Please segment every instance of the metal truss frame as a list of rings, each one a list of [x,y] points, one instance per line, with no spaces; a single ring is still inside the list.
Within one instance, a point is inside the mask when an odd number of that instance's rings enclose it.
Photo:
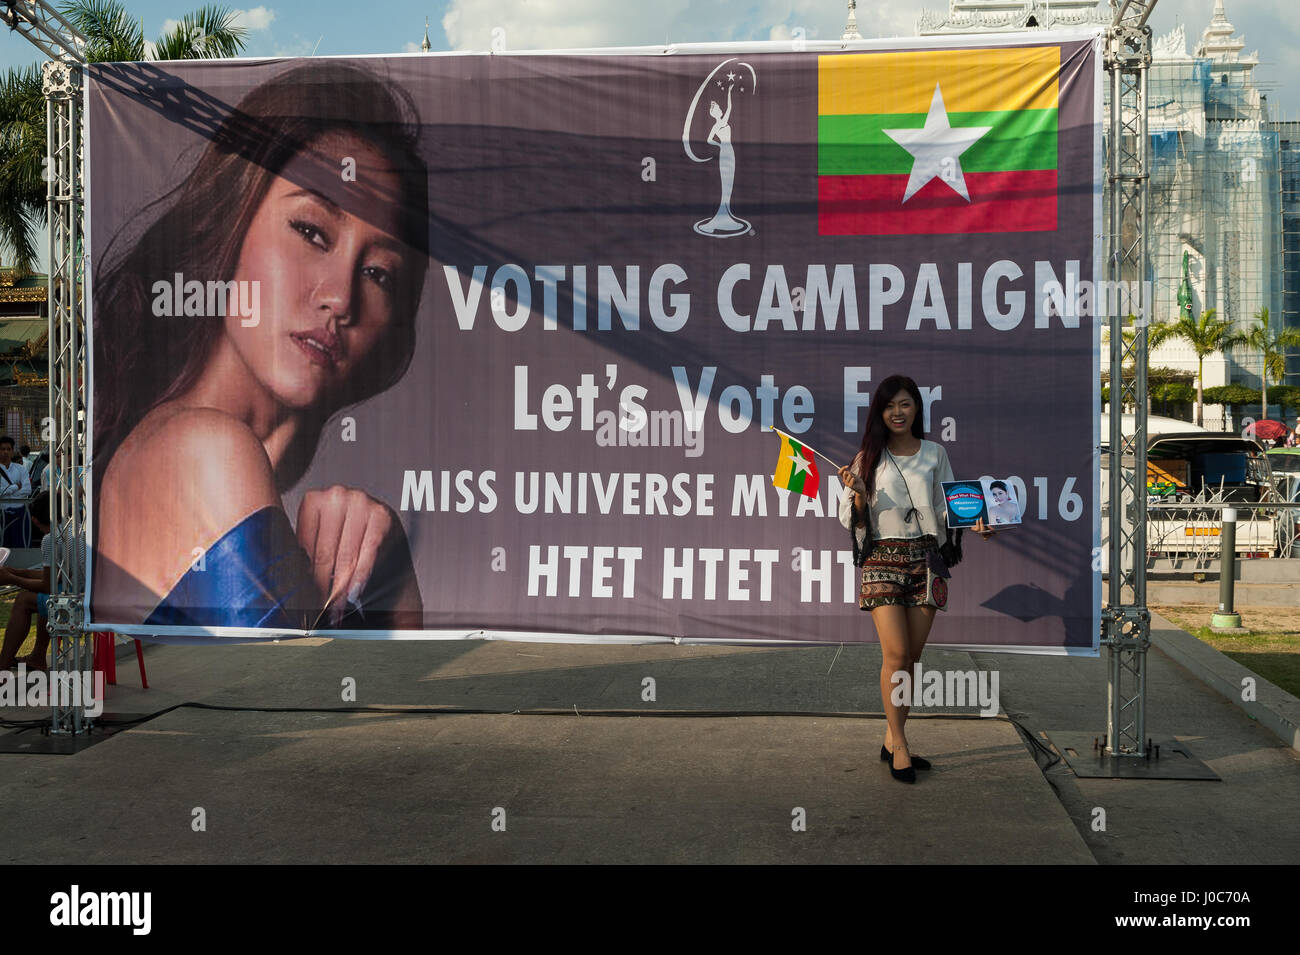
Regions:
[[[83,196],[81,117],[82,64],[55,59],[44,64],[43,76],[47,107],[47,136],[49,251],[49,405],[50,459],[53,479],[50,485],[52,559],[48,622],[53,650],[52,669],[63,674],[91,669],[90,637],[82,631],[83,573],[76,544],[83,534],[82,477],[84,472],[85,406],[85,311],[82,252]],[[73,705],[51,694],[52,734],[80,733],[88,729],[84,701]]]
[[[1148,325],[1152,303],[1144,301],[1131,344],[1124,341],[1125,317],[1117,310],[1110,318],[1110,333],[1109,502],[1110,514],[1108,607],[1103,615],[1101,641],[1108,651],[1106,754],[1113,757],[1147,757],[1146,693],[1147,655],[1150,644],[1150,612],[1146,605],[1146,490]],[[1133,287],[1148,289],[1149,184],[1148,85],[1152,35],[1148,20],[1157,0],[1110,0],[1115,16],[1106,34],[1105,63],[1110,89],[1110,112],[1107,142],[1106,279],[1133,282]],[[1123,408],[1129,404],[1134,408],[1134,434],[1122,435]],[[1122,374],[1126,358],[1135,366],[1134,379],[1126,383]]]
[[[82,94],[85,38],[45,0],[2,0],[0,21],[23,35],[52,59],[43,65],[43,89],[46,100],[47,146],[46,157],[49,281],[49,414],[43,430],[49,444],[52,559],[48,620],[52,651],[50,670],[65,673],[86,671],[94,665],[89,636],[83,629],[83,572],[76,545],[83,532],[82,480],[87,422],[85,415],[85,302],[84,295]],[[51,693],[51,734],[80,735],[91,729],[84,701],[73,705]]]
[[[23,34],[53,60],[44,65],[48,144],[50,418],[47,429],[54,480],[51,484],[53,560],[49,623],[53,647],[52,668],[66,672],[86,670],[93,664],[89,636],[82,631],[84,582],[75,544],[82,532],[82,479],[86,430],[83,217],[82,87],[85,39],[45,0],[0,0],[0,22]],[[1146,466],[1147,332],[1141,322],[1131,345],[1123,340],[1124,315],[1111,315],[1110,513],[1111,517],[1109,607],[1103,618],[1102,643],[1109,653],[1106,751],[1113,756],[1146,757],[1146,669],[1151,615],[1146,606]],[[1149,273],[1148,234],[1149,145],[1147,131],[1147,79],[1151,56],[1151,31],[1147,22],[1157,0],[1110,0],[1115,15],[1106,37],[1105,66],[1110,84],[1111,108],[1107,155],[1106,272],[1110,281],[1147,279]],[[91,728],[82,706],[59,706],[52,706],[52,734],[82,734]],[[1121,410],[1128,403],[1135,409],[1134,435],[1123,437]],[[1122,370],[1127,358],[1137,367],[1133,381],[1125,385]]]

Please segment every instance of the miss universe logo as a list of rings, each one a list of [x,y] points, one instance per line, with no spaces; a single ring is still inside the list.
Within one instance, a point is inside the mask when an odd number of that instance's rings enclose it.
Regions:
[[[736,159],[733,145],[732,122],[735,95],[756,95],[756,74],[749,64],[731,58],[722,62],[706,77],[693,98],[685,118],[682,141],[686,154],[694,163],[710,162],[716,149],[720,184],[720,202],[713,217],[696,222],[693,229],[699,234],[721,238],[729,238],[752,233],[751,223],[733,214],[731,204],[736,168]],[[703,143],[712,148],[702,157],[692,147],[692,127],[699,106],[708,90],[709,96],[707,109],[712,122]],[[721,102],[725,97],[725,108]]]

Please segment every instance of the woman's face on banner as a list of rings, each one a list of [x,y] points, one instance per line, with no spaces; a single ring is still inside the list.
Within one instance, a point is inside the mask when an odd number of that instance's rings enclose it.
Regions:
[[[397,218],[391,203],[401,183],[390,162],[376,148],[354,134],[327,133],[298,155],[272,181],[245,235],[234,277],[238,293],[256,309],[229,309],[224,332],[256,380],[284,406],[301,409],[327,404],[342,390],[396,321],[395,305],[409,253],[397,238]]]

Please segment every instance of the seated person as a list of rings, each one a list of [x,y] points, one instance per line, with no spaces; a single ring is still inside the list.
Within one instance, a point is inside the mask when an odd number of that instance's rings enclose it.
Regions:
[[[9,548],[25,548],[30,546],[30,526],[26,518],[24,503],[31,495],[31,483],[27,468],[13,459],[14,449],[14,439],[4,434],[0,439],[0,498],[3,502],[3,538],[0,543]]]
[[[50,500],[48,493],[42,493],[29,504],[28,511],[33,525],[44,534],[41,545],[42,565],[39,570],[24,570],[0,566],[0,586],[16,586],[22,589],[15,599],[0,651],[0,669],[10,669],[23,662],[30,669],[46,669],[49,637],[46,605],[51,589],[53,535],[49,534]],[[37,631],[35,645],[31,654],[23,658],[15,657],[29,631],[33,614],[37,616]],[[85,553],[84,534],[78,541],[78,558],[82,566],[84,579]]]

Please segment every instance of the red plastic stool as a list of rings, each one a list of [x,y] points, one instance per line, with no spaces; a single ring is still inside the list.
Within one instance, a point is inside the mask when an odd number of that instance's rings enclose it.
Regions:
[[[94,635],[93,669],[103,671],[106,685],[116,685],[116,671],[115,634],[111,632],[99,632]],[[145,668],[141,641],[135,638],[134,643],[141,677],[142,689],[149,689]]]

